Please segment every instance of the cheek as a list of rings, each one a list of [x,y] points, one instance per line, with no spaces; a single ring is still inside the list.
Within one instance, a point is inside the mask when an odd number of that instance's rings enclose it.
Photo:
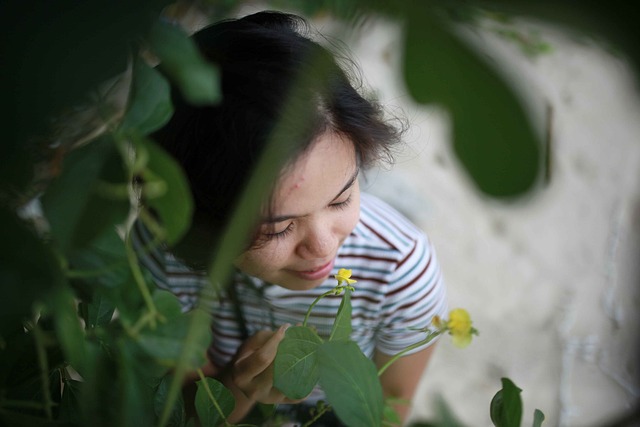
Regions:
[[[358,200],[351,205],[348,210],[344,212],[344,216],[341,217],[338,223],[340,227],[340,231],[343,237],[347,237],[353,230],[359,221],[360,214],[359,197]]]
[[[267,271],[276,269],[282,263],[286,257],[285,253],[286,251],[285,246],[278,242],[273,242],[265,245],[265,246],[247,251],[237,258],[234,264],[239,269],[251,275],[259,275],[259,274]]]

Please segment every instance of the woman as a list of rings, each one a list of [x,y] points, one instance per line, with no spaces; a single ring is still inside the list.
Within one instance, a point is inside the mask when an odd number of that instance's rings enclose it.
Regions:
[[[241,420],[255,403],[291,403],[272,384],[272,362],[287,325],[300,323],[313,299],[335,286],[334,274],[341,268],[349,268],[358,283],[352,298],[353,339],[379,367],[401,350],[424,337],[413,329],[428,326],[433,316],[446,314],[445,290],[433,249],[424,234],[392,208],[376,198],[360,193],[358,178],[360,171],[389,156],[392,144],[399,140],[400,132],[384,119],[380,106],[358,94],[330,52],[305,35],[308,26],[300,17],[274,12],[262,12],[239,19],[222,22],[199,31],[193,37],[204,55],[220,69],[223,100],[219,105],[205,107],[191,106],[174,91],[175,116],[153,137],[184,167],[197,208],[188,236],[173,250],[159,249],[140,257],[161,287],[178,294],[186,309],[192,307],[207,278],[204,270],[218,235],[228,222],[233,208],[266,145],[275,134],[291,143],[283,155],[287,159],[264,202],[259,223],[248,235],[248,248],[235,259],[236,272],[226,291],[212,308],[213,345],[210,350],[208,374],[222,380],[236,396],[236,409],[230,421]],[[401,358],[382,374],[381,381],[385,395],[411,400],[434,346],[424,346]],[[308,321],[322,337],[328,335],[341,298],[323,298]],[[298,405],[279,407],[300,419],[323,393],[319,389]],[[136,228],[137,244],[144,245],[152,238],[140,223]],[[336,420],[326,418],[325,425],[338,425]],[[407,406],[399,408],[403,417],[408,411]]]

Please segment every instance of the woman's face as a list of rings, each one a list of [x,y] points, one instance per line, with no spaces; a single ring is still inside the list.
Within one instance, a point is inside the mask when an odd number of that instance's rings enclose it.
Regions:
[[[331,133],[326,133],[319,137],[286,171],[275,187],[272,212],[262,223],[259,230],[259,244],[242,254],[236,261],[236,266],[245,273],[292,290],[307,290],[317,287],[331,274],[338,249],[357,224],[359,217],[359,186],[357,178],[359,170],[353,143],[344,137]],[[343,269],[349,266],[338,266]]]

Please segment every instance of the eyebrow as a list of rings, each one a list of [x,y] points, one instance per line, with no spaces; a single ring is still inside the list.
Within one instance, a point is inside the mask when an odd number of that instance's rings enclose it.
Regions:
[[[343,187],[332,200],[331,203],[337,199],[346,191],[351,187],[352,187],[357,179],[360,169],[361,168],[357,167],[354,173]],[[263,220],[263,223],[270,224],[276,223],[292,219],[301,217],[306,215],[279,215],[281,216],[268,217]]]

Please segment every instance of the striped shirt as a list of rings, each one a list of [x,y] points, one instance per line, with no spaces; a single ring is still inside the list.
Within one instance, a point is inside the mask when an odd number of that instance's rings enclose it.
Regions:
[[[213,343],[209,353],[211,359],[217,366],[224,366],[230,361],[245,338],[263,329],[274,329],[286,323],[293,325],[301,323],[309,307],[316,297],[333,288],[337,282],[333,276],[341,267],[352,270],[351,278],[357,280],[352,297],[352,338],[370,359],[376,350],[392,355],[425,338],[425,333],[415,330],[429,326],[434,315],[444,316],[447,309],[445,287],[435,253],[426,235],[393,208],[371,195],[362,194],[360,220],[339,249],[332,274],[323,284],[312,290],[292,291],[236,271],[232,295],[222,296],[212,307],[212,321]],[[141,263],[148,269],[159,287],[173,292],[182,302],[185,311],[195,306],[199,290],[208,283],[206,275],[192,271],[168,252],[156,248],[149,251],[139,251]],[[313,309],[307,325],[315,328],[322,338],[328,337],[343,296],[329,296],[322,299]],[[132,233],[134,244],[141,248],[150,242],[153,236],[139,223]]]

